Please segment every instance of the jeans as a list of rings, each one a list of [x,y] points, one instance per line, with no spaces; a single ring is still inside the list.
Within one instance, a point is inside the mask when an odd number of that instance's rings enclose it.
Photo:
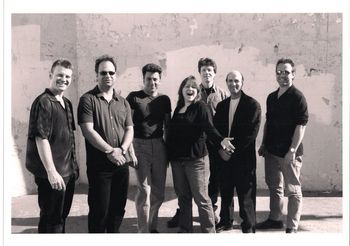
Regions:
[[[119,232],[119,228],[121,224],[125,211],[125,207],[127,199],[129,176],[129,171],[128,166],[120,166],[111,172],[107,172],[91,170],[88,169],[87,173],[89,185],[88,198],[89,211],[88,216],[88,228],[90,233],[102,233],[106,232],[111,233]]]
[[[175,191],[177,195],[180,209],[180,219],[179,221],[180,231],[185,232],[193,232],[192,215],[192,197],[198,207],[201,230],[204,233],[215,233],[215,225],[214,214],[212,204],[208,194],[209,166],[209,160],[207,156],[195,160],[191,161],[173,161],[171,162],[173,177]]]
[[[152,139],[144,139],[134,138],[133,144],[136,156],[138,160],[138,169],[136,169],[137,185],[137,192],[135,197],[135,201],[138,223],[138,232],[147,233],[157,229],[158,217],[159,209],[164,200],[165,185],[167,166],[168,165],[165,144],[162,138]]]
[[[53,189],[52,188],[48,180],[49,179],[35,177],[35,182],[38,187],[38,201],[40,209],[40,216],[38,228],[39,233],[65,233],[65,221],[69,213],[72,203],[74,193],[75,183],[75,179],[74,175],[67,177],[63,177],[66,187],[65,191],[61,190],[61,191]]]
[[[218,155],[217,151],[212,145],[207,143],[208,150],[209,154],[209,160],[210,172],[208,189],[208,193],[212,203],[215,212],[217,206],[216,204],[218,199],[219,193],[219,186],[220,176],[219,178],[220,172],[220,164],[221,160],[219,156]],[[233,207],[233,202],[232,205]]]
[[[269,189],[270,193],[270,213],[269,218],[273,220],[280,220],[282,216],[283,205],[284,189],[283,184],[285,185],[286,193],[288,197],[287,222],[287,228],[293,229],[297,229],[300,220],[302,204],[302,192],[300,180],[300,173],[302,165],[302,157],[297,155],[295,162],[293,163],[286,162],[283,158],[267,153],[265,157],[265,179]]]

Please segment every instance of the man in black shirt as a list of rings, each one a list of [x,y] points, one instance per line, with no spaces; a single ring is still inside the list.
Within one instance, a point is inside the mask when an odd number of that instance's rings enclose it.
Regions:
[[[54,62],[49,75],[50,83],[50,88],[46,89],[43,93],[36,98],[32,105],[30,115],[28,136],[26,158],[26,167],[35,177],[35,181],[38,187],[38,199],[40,210],[40,218],[38,228],[39,233],[65,233],[65,220],[69,213],[71,206],[74,192],[75,180],[79,175],[79,169],[76,161],[74,133],[75,127],[71,102],[63,96],[64,92],[71,84],[72,76],[72,64],[67,60],[59,59]]]
[[[158,92],[161,81],[162,70],[160,66],[153,63],[145,65],[142,69],[144,89],[131,92],[126,98],[130,105],[132,111],[135,135],[133,144],[138,162],[138,168],[136,169],[137,185],[137,192],[135,198],[135,202],[138,220],[138,231],[141,233],[157,233],[158,215],[159,209],[164,200],[166,173],[168,162],[166,153],[166,149],[163,137],[166,137],[166,132],[171,112],[171,105],[169,97]]]
[[[265,180],[268,186],[270,193],[270,211],[269,218],[265,221],[257,225],[255,229],[276,229],[283,228],[282,215],[284,190],[283,187],[283,180],[286,189],[286,193],[288,197],[287,224],[286,233],[297,232],[299,222],[301,214],[302,194],[300,179],[300,173],[302,165],[303,146],[302,141],[308,119],[308,113],[306,100],[302,92],[297,89],[293,84],[295,76],[295,68],[292,59],[279,59],[276,65],[276,77],[279,85],[279,89],[268,96],[267,101],[267,106],[266,121],[264,129],[263,141],[259,149],[259,155],[265,157]]]

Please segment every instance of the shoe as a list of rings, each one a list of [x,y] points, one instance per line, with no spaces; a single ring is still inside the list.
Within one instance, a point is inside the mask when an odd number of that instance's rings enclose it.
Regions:
[[[286,231],[286,233],[297,233],[297,229],[295,229],[287,228]]]
[[[151,233],[159,233],[159,231],[155,229],[154,229],[149,232]]]
[[[178,227],[179,223],[180,209],[177,209],[175,215],[168,221],[167,222],[167,227],[169,228],[173,228]]]
[[[284,226],[282,221],[279,221],[268,219],[265,221],[257,224],[255,228],[258,229],[264,230],[265,229],[282,229]]]
[[[219,223],[215,225],[216,233],[221,233],[219,232],[233,230],[233,226],[232,223],[227,223],[219,222]]]

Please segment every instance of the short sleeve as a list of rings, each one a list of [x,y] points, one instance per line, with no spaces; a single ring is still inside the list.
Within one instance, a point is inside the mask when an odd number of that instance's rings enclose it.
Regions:
[[[30,116],[29,129],[28,136],[30,139],[34,139],[35,137],[39,137],[45,139],[49,139],[52,127],[52,107],[51,102],[48,98],[42,97],[41,97],[34,101],[34,102],[31,109]]]
[[[308,121],[308,112],[307,103],[305,97],[302,95],[301,95],[298,101],[297,105],[295,118],[296,122],[296,125],[306,125]]]
[[[135,99],[133,98],[135,98],[133,92],[130,92],[128,96],[126,97],[126,101],[127,100],[129,104],[131,109],[134,110],[135,108],[135,102],[134,104]]]
[[[132,117],[130,105],[126,99],[125,102],[126,112],[125,127],[129,126],[133,126],[133,122]]]
[[[80,98],[78,106],[78,123],[79,125],[83,123],[92,123],[93,121],[93,107],[92,102],[89,96],[84,95]]]
[[[166,104],[165,109],[165,113],[169,113],[170,114],[172,110],[171,109],[171,102],[169,97],[167,96],[165,96],[165,106]]]

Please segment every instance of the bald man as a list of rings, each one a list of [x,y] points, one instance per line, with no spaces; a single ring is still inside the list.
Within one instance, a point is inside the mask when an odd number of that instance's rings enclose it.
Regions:
[[[220,221],[216,226],[216,232],[220,232],[224,230],[232,230],[232,214],[231,203],[233,199],[235,187],[238,196],[240,215],[242,219],[241,228],[243,233],[255,233],[256,215],[255,211],[256,203],[256,155],[255,140],[259,131],[261,115],[261,109],[259,103],[251,97],[245,94],[242,90],[244,79],[243,75],[238,71],[232,71],[226,75],[226,83],[231,95],[231,96],[218,104],[214,118],[214,124],[218,131],[224,136],[229,136],[235,139],[231,141],[235,148],[233,153],[228,153],[229,157],[221,160],[220,169],[220,186],[221,202]]]

